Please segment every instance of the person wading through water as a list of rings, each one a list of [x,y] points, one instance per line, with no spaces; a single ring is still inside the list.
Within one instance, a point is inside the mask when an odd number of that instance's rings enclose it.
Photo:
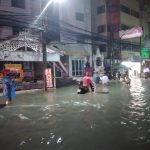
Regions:
[[[12,103],[12,97],[13,99],[16,95],[15,90],[15,82],[12,78],[12,77],[11,73],[7,74],[4,74],[3,77],[2,81],[3,91],[3,96],[6,101],[6,103],[4,104],[8,105]]]

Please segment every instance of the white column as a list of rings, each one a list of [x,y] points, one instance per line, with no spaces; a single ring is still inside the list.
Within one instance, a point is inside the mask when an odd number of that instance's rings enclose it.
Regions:
[[[55,66],[55,62],[53,62],[53,66],[54,74],[54,88],[56,88],[56,71]]]

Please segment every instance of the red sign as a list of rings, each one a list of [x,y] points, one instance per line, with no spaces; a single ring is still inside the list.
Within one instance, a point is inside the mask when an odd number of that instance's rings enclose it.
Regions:
[[[47,88],[49,88],[53,87],[52,78],[51,69],[46,69],[45,72],[46,78]]]
[[[119,31],[119,35],[121,39],[127,39],[131,38],[140,37],[144,34],[143,33],[142,27],[135,27],[133,28],[132,28],[128,30],[123,30]]]

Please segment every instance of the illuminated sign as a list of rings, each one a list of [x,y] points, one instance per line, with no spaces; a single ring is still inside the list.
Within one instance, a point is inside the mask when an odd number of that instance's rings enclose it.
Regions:
[[[5,68],[8,69],[22,69],[22,64],[5,64]]]
[[[53,87],[52,78],[52,76],[51,69],[49,68],[45,70],[46,80],[46,84],[48,89],[49,88]]]
[[[132,28],[128,30],[123,30],[119,31],[119,35],[121,39],[127,39],[131,38],[140,37],[143,35],[143,31],[142,27],[135,27],[133,28]]]
[[[144,60],[145,59],[149,58],[149,52],[147,48],[142,48],[141,52],[141,56]]]

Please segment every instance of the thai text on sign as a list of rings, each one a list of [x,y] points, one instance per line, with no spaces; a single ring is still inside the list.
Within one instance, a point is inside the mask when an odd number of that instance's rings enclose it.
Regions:
[[[53,87],[52,78],[52,76],[51,69],[49,68],[45,70],[46,80],[47,86],[48,88]]]
[[[8,69],[22,69],[22,65],[20,64],[5,64],[5,68]]]

